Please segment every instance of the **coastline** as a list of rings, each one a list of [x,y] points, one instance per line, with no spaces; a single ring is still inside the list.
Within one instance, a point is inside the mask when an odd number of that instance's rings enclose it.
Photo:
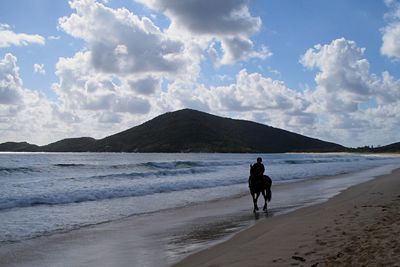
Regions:
[[[400,242],[397,237],[400,233],[400,227],[398,223],[400,216],[400,169],[396,169],[391,174],[379,176],[369,181],[350,187],[326,202],[307,207],[279,216],[260,221],[256,225],[237,234],[230,239],[220,244],[188,256],[174,266],[311,266],[397,266],[400,261]]]
[[[177,262],[178,266],[192,260],[198,255],[214,249],[236,240],[237,236],[250,234],[259,226],[289,215],[293,210],[323,202],[352,185],[371,179],[376,175],[388,172],[387,167],[384,166],[360,172],[298,181],[292,183],[286,183],[273,186],[273,200],[270,204],[269,217],[260,212],[259,216],[253,216],[251,199],[248,194],[231,198],[205,202],[181,208],[165,210],[161,212],[134,216],[119,220],[83,228],[69,232],[45,236],[12,244],[0,245],[0,266],[154,266],[169,266]],[[195,260],[192,266],[209,266]],[[292,220],[297,220],[296,216],[292,215]],[[259,257],[264,258],[263,250]],[[263,259],[261,266],[266,266]]]

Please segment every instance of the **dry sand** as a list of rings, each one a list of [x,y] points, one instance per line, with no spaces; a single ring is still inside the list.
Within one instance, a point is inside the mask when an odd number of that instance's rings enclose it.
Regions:
[[[180,262],[175,266],[208,266],[212,267],[223,266],[362,266],[400,266],[400,170],[398,169],[391,174],[378,177],[373,180],[352,187],[324,203],[301,209],[291,213],[262,220],[254,226],[239,233],[227,241],[192,255]]]

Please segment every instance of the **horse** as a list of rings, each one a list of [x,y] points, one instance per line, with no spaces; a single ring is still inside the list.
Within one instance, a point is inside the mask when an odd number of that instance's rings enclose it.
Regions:
[[[267,203],[271,201],[272,196],[271,189],[272,181],[270,177],[266,175],[250,175],[249,178],[249,185],[250,193],[252,197],[254,206],[254,208],[253,212],[256,213],[259,209],[257,204],[258,198],[260,196],[260,192],[263,195],[264,199],[264,204],[263,211],[268,212],[267,207]]]

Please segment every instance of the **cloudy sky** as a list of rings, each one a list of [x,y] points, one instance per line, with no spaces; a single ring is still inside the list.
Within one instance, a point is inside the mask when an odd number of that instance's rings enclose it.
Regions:
[[[400,0],[334,0],[330,1],[310,0],[167,0],[74,0],[70,1],[38,0],[0,0],[0,142],[23,141],[42,145],[69,137],[89,136],[99,138],[130,128],[163,113],[184,108],[191,108],[223,116],[250,120],[348,146],[381,145],[400,141]]]

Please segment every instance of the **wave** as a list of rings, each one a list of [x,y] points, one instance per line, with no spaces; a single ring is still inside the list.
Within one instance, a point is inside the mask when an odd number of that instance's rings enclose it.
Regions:
[[[239,161],[241,162],[227,161],[172,161],[168,162],[149,162],[138,164],[141,166],[147,167],[155,169],[180,169],[184,168],[203,167],[208,167],[229,166],[235,166],[239,164],[243,164],[248,162]]]
[[[156,169],[171,169],[190,168],[204,166],[203,164],[200,164],[200,162],[192,161],[174,161],[172,162],[148,162],[139,164],[139,166],[143,166]]]
[[[107,165],[107,164],[102,165],[92,164],[66,163],[53,164],[53,166],[67,168],[85,167],[87,169],[100,169],[104,170],[108,169],[117,170],[135,170],[139,169],[148,171],[161,170],[175,170],[196,168],[207,167],[218,167],[235,166],[246,163],[248,162],[239,161],[235,162],[229,161],[148,161],[150,162],[138,163],[116,164]]]
[[[45,194],[29,195],[18,197],[10,197],[0,198],[0,210],[15,208],[27,207],[41,205],[56,205],[78,203],[90,201],[96,201],[119,198],[132,197],[137,197],[155,194],[198,189],[213,188],[223,186],[228,186],[238,184],[247,183],[247,179],[239,178],[232,179],[213,179],[184,180],[172,182],[164,182],[140,185],[132,186],[127,186],[103,189],[81,189],[73,191],[63,192],[54,192]]]
[[[215,169],[209,168],[189,168],[187,169],[165,170],[156,171],[142,172],[119,173],[100,175],[91,176],[87,177],[69,178],[67,179],[76,180],[88,180],[99,179],[103,180],[122,179],[139,179],[149,177],[158,177],[173,176],[188,175],[192,175],[206,173],[215,172]]]
[[[57,164],[54,164],[54,166],[61,167],[78,167],[85,166],[85,164],[68,163],[67,163],[61,163]]]
[[[326,163],[345,162],[357,162],[361,160],[362,159],[356,158],[328,158],[326,159],[294,159],[279,161],[275,163],[280,164],[287,164],[291,165],[296,164],[313,164]]]
[[[23,173],[36,172],[39,171],[35,168],[29,167],[0,167],[0,174],[6,174]]]

